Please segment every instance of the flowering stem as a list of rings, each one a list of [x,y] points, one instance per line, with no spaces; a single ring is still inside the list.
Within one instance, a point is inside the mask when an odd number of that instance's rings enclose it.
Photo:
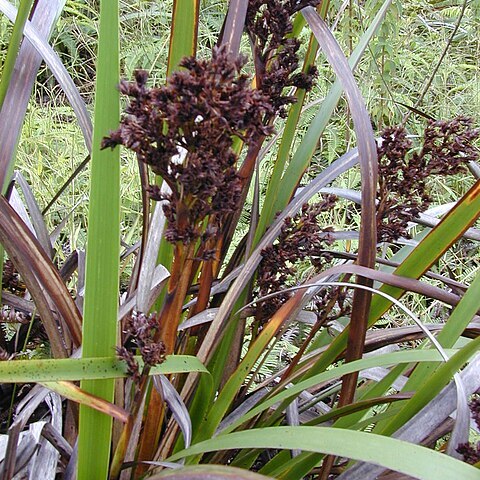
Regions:
[[[192,242],[186,245],[177,242],[175,249],[174,260],[166,297],[164,306],[159,316],[160,336],[165,345],[167,355],[174,352],[178,326],[182,311],[183,306],[190,284],[190,280],[193,262],[195,243]]]
[[[158,317],[159,331],[157,335],[164,343],[166,355],[174,353],[178,327],[182,312],[183,305],[189,288],[195,247],[195,241],[185,245],[178,241],[175,245],[174,258],[171,276],[168,285],[167,293],[162,311]],[[148,413],[146,417],[139,449],[138,460],[151,460],[156,449],[162,426],[165,410],[164,402],[156,390],[152,388],[151,394],[148,405]]]

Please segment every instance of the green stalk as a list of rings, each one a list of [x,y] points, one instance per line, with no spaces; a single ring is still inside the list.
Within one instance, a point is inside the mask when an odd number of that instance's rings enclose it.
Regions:
[[[173,7],[168,60],[166,74],[168,78],[174,71],[179,69],[179,63],[183,57],[196,55],[199,18],[199,12],[200,4],[199,0],[175,0]],[[163,238],[159,250],[157,260],[157,264],[163,265],[170,271],[173,260],[173,246]],[[160,311],[164,302],[166,291],[164,290],[155,303],[153,310]],[[156,181],[160,186],[162,182],[161,177],[157,177]]]
[[[83,328],[83,349],[82,353],[84,357],[114,357],[117,334],[117,315],[119,280],[120,223],[120,178],[119,149],[111,150],[99,150],[102,138],[118,126],[120,113],[118,85],[119,73],[119,13],[118,0],[101,0],[100,5],[100,18],[93,142],[91,165],[90,200],[87,246],[84,319]],[[80,411],[78,454],[78,480],[103,479],[107,478],[111,444],[112,418],[82,405]],[[106,380],[86,380],[81,382],[81,388],[112,403],[114,396],[114,379]]]
[[[199,0],[175,0],[172,15],[172,26],[170,39],[168,65],[167,66],[167,77],[174,71],[178,69],[178,64],[184,56],[195,55],[197,47],[198,23],[198,19],[200,3]]]

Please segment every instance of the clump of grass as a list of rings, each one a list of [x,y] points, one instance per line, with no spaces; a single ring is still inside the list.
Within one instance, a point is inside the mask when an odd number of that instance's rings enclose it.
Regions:
[[[0,382],[43,384],[31,390],[27,402],[42,403],[45,387],[68,399],[66,408],[54,413],[44,436],[60,448],[61,460],[52,463],[54,474],[65,475],[77,468],[79,478],[144,478],[157,468],[187,457],[190,466],[157,477],[207,476],[201,464],[246,478],[370,477],[389,469],[420,478],[476,478],[476,468],[417,444],[451,434],[446,453],[454,455],[464,438],[469,414],[465,398],[480,386],[468,376],[478,361],[470,359],[479,348],[478,329],[470,323],[479,310],[479,276],[466,283],[462,273],[434,268],[459,240],[473,249],[480,236],[473,227],[480,212],[478,185],[468,175],[478,158],[476,122],[463,116],[450,121],[394,118],[395,107],[383,98],[375,114],[377,125],[404,123],[384,130],[377,150],[368,112],[364,102],[340,47],[323,18],[343,17],[336,7],[313,0],[254,0],[224,4],[184,0],[159,8],[155,2],[119,3],[98,2],[74,3],[66,14],[78,19],[78,30],[59,32],[60,49],[89,104],[95,104],[90,166],[51,205],[49,201],[63,182],[57,176],[88,158],[70,121],[71,112],[49,78],[40,75],[42,99],[33,99],[26,139],[38,131],[39,103],[47,99],[49,119],[58,118],[58,130],[45,128],[39,141],[20,142],[19,159],[30,153],[26,166],[37,200],[22,186],[35,236],[24,219],[28,217],[11,184],[0,198],[0,239],[11,261],[4,266],[4,319],[19,326],[12,338],[0,331]],[[378,7],[370,3],[347,10],[346,48],[358,57],[367,50],[389,4]],[[434,201],[436,179],[449,176],[469,183],[440,224],[421,215]],[[9,480],[15,472],[18,433],[28,420],[19,397],[11,395],[18,414],[9,431],[9,448],[0,475]],[[371,50],[383,76],[382,96],[397,91],[396,79],[389,73],[387,34],[403,35],[403,30],[386,26],[381,44]],[[48,341],[53,359],[21,361],[15,356],[39,331]],[[422,320],[433,302],[446,304],[436,341]],[[117,49],[121,23],[125,38],[142,39],[145,32],[159,34],[139,49],[129,40],[123,58]],[[48,231],[64,221],[60,244],[69,249],[55,255]],[[414,104],[409,85],[398,93],[417,116],[433,116]],[[414,313],[402,296],[412,292],[423,300]],[[339,83],[330,88],[334,70],[346,90],[346,105],[341,103]],[[77,205],[67,222],[68,211],[88,194],[88,218]],[[313,114],[301,115],[307,97],[320,108]],[[409,226],[426,224],[432,229],[415,238]],[[78,442],[78,461],[62,437]],[[408,139],[409,131],[424,132],[422,143]],[[378,465],[344,464],[342,456]],[[119,145],[125,148],[122,170],[128,180],[122,181]],[[169,23],[170,45],[159,33]],[[38,205],[48,203],[49,219],[45,220]],[[128,97],[121,120],[120,93]],[[70,145],[61,135],[69,130],[75,137]],[[434,407],[439,401],[452,406],[449,412]],[[457,405],[443,396],[455,389]],[[98,42],[91,33],[98,20],[100,33]],[[428,46],[435,34],[421,30]],[[335,182],[337,188],[322,195],[322,189]],[[416,348],[427,338],[433,348]],[[13,156],[5,163],[5,173],[13,167]],[[83,44],[78,58],[71,46]],[[471,461],[471,448],[459,447]],[[38,183],[49,178],[48,192]],[[316,51],[325,50],[329,65]],[[385,318],[403,316],[389,325]],[[447,416],[457,409],[453,425]],[[66,150],[55,164],[56,151]],[[399,352],[382,353],[382,346]],[[372,17],[368,31],[362,23]]]

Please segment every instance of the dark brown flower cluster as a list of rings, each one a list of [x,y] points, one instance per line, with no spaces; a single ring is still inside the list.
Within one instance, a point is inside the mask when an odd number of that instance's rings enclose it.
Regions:
[[[156,339],[159,326],[154,314],[147,316],[145,314],[133,312],[129,318],[124,333],[128,336],[133,348],[137,349],[143,360],[146,367],[150,367],[165,362],[165,346],[162,341]],[[117,353],[119,357],[127,363],[128,372],[133,378],[136,383],[140,380],[140,372],[138,364],[131,349],[124,347],[117,347]]]
[[[285,106],[295,102],[295,97],[283,94],[284,87],[292,86],[308,90],[312,88],[317,72],[316,68],[312,67],[306,72],[298,72],[299,66],[298,51],[300,47],[299,40],[288,36],[292,31],[292,25],[291,16],[300,9],[309,6],[316,6],[320,0],[250,0],[246,20],[246,29],[253,43],[258,88],[270,98],[276,113],[282,117],[286,115]]]
[[[408,238],[407,224],[421,212],[428,208],[432,200],[428,192],[427,179],[433,175],[445,176],[455,174],[465,170],[467,162],[478,159],[478,154],[473,144],[480,134],[479,129],[474,129],[472,119],[460,117],[450,121],[430,121],[424,133],[423,145],[420,151],[408,157],[408,153],[413,144],[407,137],[404,127],[389,127],[382,132],[382,144],[378,149],[379,171],[379,183],[377,217],[378,241],[393,241],[401,237]]]
[[[147,73],[143,71],[136,72],[134,84],[124,81],[120,84],[120,91],[132,99],[119,129],[103,140],[102,148],[113,147],[120,144],[136,152],[139,159],[149,165],[153,171],[165,180],[172,192],[164,196],[156,185],[151,187],[151,198],[167,200],[164,209],[168,222],[166,236],[169,241],[187,243],[192,242],[203,234],[204,221],[207,216],[211,217],[209,235],[213,235],[224,216],[236,209],[242,185],[236,170],[237,157],[232,148],[233,136],[239,137],[248,144],[261,136],[270,134],[272,130],[263,124],[264,115],[273,113],[267,97],[262,92],[250,88],[248,76],[239,74],[245,59],[232,57],[225,48],[214,48],[211,60],[183,59],[180,64],[183,69],[172,74],[165,87],[147,88]]]
[[[293,218],[286,218],[276,243],[262,250],[262,260],[260,264],[257,283],[258,289],[258,298],[281,290],[295,283],[299,262],[310,261],[314,268],[319,269],[325,259],[323,249],[332,243],[329,233],[333,231],[331,227],[323,228],[319,225],[318,216],[323,213],[329,211],[334,207],[336,200],[335,195],[327,195],[321,202],[311,205],[305,204],[300,213]],[[282,293],[259,304],[255,317],[262,323],[266,320],[290,297],[290,293]]]
[[[480,462],[480,442],[477,442],[477,444],[468,443],[462,444],[458,446],[457,451],[459,453],[463,456],[466,463],[473,464]],[[470,403],[470,408],[472,413],[472,417],[476,424],[478,429],[480,429],[480,396],[475,396]]]

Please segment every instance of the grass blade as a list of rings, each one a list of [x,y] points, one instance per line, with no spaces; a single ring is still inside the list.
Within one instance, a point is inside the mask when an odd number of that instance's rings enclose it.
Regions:
[[[435,451],[398,440],[368,433],[325,427],[276,427],[257,429],[225,435],[197,444],[173,456],[168,461],[174,461],[180,458],[209,451],[245,448],[261,448],[298,449],[341,456],[371,462],[422,480],[456,480],[460,477],[464,480],[478,480],[478,469]]]
[[[113,357],[92,357],[76,359],[71,358],[65,359],[24,360],[0,362],[0,383],[21,383],[36,382],[93,380],[120,378],[128,376],[126,364],[122,361]],[[200,363],[196,357],[183,355],[167,356],[166,362],[151,368],[150,375],[171,374],[193,372],[208,373],[207,369]],[[144,363],[140,357],[135,357],[141,369]]]
[[[0,185],[4,188],[10,179],[13,168],[13,160],[32,89],[42,58],[36,51],[29,42],[22,42],[15,64],[23,66],[13,70],[10,81],[7,86],[6,80],[8,76],[5,65],[4,69],[5,73],[0,88],[8,87],[4,99],[1,103],[0,124],[9,124],[9,129],[0,129]],[[30,23],[36,28],[39,36],[46,39],[50,36],[52,28],[58,16],[64,5],[65,0],[40,0],[36,4]]]
[[[95,108],[94,136],[92,152],[90,194],[89,225],[88,229],[82,355],[88,357],[109,356],[114,357],[117,338],[118,281],[119,271],[120,236],[120,172],[119,149],[100,151],[101,139],[118,125],[120,115],[119,94],[117,87],[119,75],[119,10],[118,1],[101,0],[100,5],[100,17]],[[110,459],[112,418],[82,405],[80,411],[78,450],[78,479],[106,478]],[[82,389],[111,403],[114,395],[114,380],[95,381],[86,380],[81,383]]]
[[[424,350],[420,351],[401,351],[363,359],[339,366],[300,382],[266,400],[227,427],[224,431],[226,433],[230,432],[237,428],[245,422],[279,402],[287,402],[299,394],[304,390],[323,382],[327,382],[353,372],[374,367],[394,365],[403,363],[426,362],[436,360],[441,362],[441,357],[438,352],[431,350]],[[453,354],[455,351],[448,350]]]
[[[325,22],[311,6],[302,10],[303,15],[309,24],[328,60],[341,82],[348,102],[356,133],[360,158],[360,164],[362,185],[361,221],[357,263],[362,266],[374,267],[375,262],[377,237],[376,230],[376,207],[375,202],[377,186],[377,147],[373,131],[363,98],[353,76],[352,72],[342,51]],[[355,291],[353,299],[352,310],[346,356],[346,361],[351,361],[361,357],[363,352],[371,299],[371,293],[361,289]],[[353,399],[358,376],[354,374],[345,378],[343,383],[340,401],[342,405],[350,403]],[[372,282],[363,277],[359,277],[358,282],[363,285],[371,286]]]
[[[180,61],[184,56],[191,55],[195,55],[197,46],[198,24],[198,17],[200,0],[175,0],[173,8],[171,36],[170,37],[169,55],[167,76],[169,75],[177,68]]]
[[[2,78],[0,84],[0,109],[2,108],[13,73],[16,60],[23,37],[23,31],[34,0],[21,0],[17,15],[16,16],[12,34],[9,43],[4,65],[2,67]]]
[[[85,103],[81,97],[75,84],[56,53],[48,43],[40,36],[29,22],[26,22],[24,32],[25,36],[42,57],[56,78],[66,95],[74,111],[82,131],[87,149],[91,150],[91,142],[92,130],[90,118]],[[6,0],[0,0],[0,10],[13,22],[16,15],[16,9]]]

